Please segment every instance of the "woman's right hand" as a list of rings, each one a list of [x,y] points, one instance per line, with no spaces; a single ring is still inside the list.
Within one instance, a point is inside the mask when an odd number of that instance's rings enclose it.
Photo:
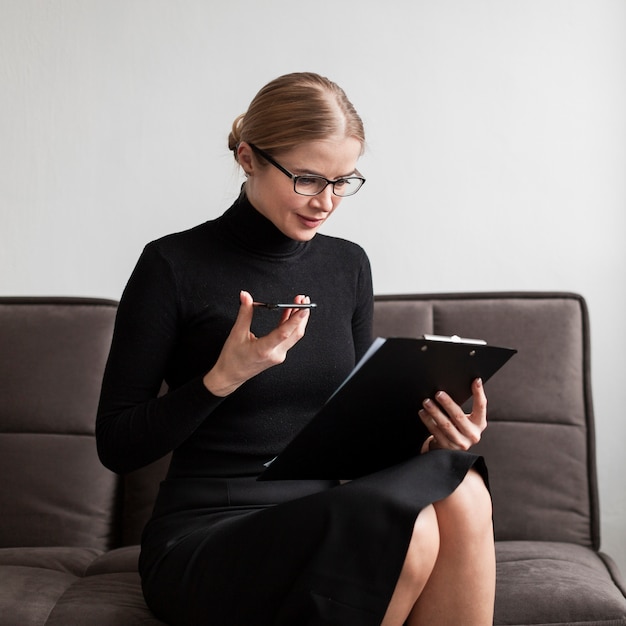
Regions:
[[[204,377],[203,382],[207,389],[216,396],[225,397],[233,392],[246,381],[265,370],[284,361],[288,352],[304,335],[310,313],[309,309],[285,309],[278,326],[266,336],[258,338],[250,331],[254,309],[252,296],[243,290],[240,294],[240,309],[234,325],[213,368]],[[307,303],[311,300],[306,296],[299,295],[294,299],[294,303]]]

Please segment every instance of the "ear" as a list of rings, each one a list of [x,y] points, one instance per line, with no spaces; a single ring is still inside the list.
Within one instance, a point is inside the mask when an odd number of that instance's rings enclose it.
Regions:
[[[246,142],[241,142],[237,148],[237,159],[247,177],[248,176],[252,176],[254,174],[255,164],[253,152],[248,143]]]

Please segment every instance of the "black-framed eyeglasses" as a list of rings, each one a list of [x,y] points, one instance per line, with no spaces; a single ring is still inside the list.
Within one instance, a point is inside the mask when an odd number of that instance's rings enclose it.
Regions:
[[[268,153],[254,145],[249,143],[251,149],[259,156],[267,161],[282,172],[293,181],[294,189],[295,193],[305,196],[314,196],[320,194],[328,185],[332,185],[332,190],[333,194],[339,197],[344,197],[354,195],[362,186],[365,182],[365,177],[364,179],[356,169],[357,176],[350,176],[333,180],[317,175],[295,175],[288,170],[271,157]]]

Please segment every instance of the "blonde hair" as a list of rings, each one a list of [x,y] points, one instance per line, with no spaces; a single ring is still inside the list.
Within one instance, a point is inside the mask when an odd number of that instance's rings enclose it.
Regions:
[[[240,142],[245,141],[269,152],[286,151],[304,142],[323,139],[335,136],[356,138],[364,148],[365,140],[363,123],[344,91],[335,83],[326,78],[314,73],[303,72],[284,75],[275,79],[262,88],[251,102],[247,112],[236,118],[228,138],[228,145],[237,161],[237,149]]]

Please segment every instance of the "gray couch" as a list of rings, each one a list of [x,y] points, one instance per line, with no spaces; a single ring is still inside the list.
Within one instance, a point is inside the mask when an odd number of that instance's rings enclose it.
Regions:
[[[103,300],[58,298],[0,298],[0,609],[0,626],[112,626],[159,624],[144,605],[136,569],[140,531],[146,519],[168,459],[121,478],[101,467],[95,451],[94,420],[101,376],[111,336],[117,303]],[[588,319],[584,301],[578,295],[554,293],[501,293],[487,294],[379,296],[376,303],[376,334],[414,336],[429,332],[481,337],[489,342],[518,348],[518,355],[487,384],[490,425],[479,447],[490,467],[498,561],[496,624],[548,624],[609,625],[626,624],[625,588],[613,561],[600,551],[599,522],[590,377]]]

